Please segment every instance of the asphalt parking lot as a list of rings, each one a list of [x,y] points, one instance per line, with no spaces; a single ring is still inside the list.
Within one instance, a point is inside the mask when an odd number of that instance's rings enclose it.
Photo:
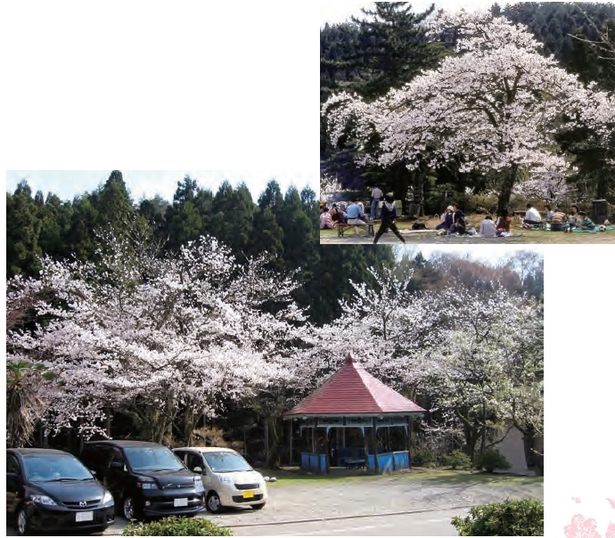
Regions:
[[[219,515],[204,513],[201,517],[207,517],[218,525],[230,528],[236,535],[454,535],[456,530],[449,524],[452,515],[465,515],[471,506],[513,498],[531,497],[537,499],[543,499],[543,487],[540,481],[519,485],[510,484],[504,481],[484,482],[411,479],[402,475],[365,477],[357,480],[320,480],[309,482],[286,482],[282,479],[269,487],[270,500],[262,511],[230,510]],[[105,531],[104,535],[120,535],[126,522],[119,516],[114,525]],[[14,531],[7,529],[7,535],[15,535]]]

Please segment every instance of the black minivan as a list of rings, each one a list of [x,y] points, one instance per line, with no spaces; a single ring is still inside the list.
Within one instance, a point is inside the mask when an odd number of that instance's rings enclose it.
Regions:
[[[171,450],[159,444],[141,441],[119,440],[105,440],[85,443],[80,457],[84,464],[93,471],[112,493],[117,507],[121,507],[121,513],[127,520],[152,518],[173,515],[194,515],[204,510],[204,490],[200,476],[188,470]]]
[[[63,533],[69,531],[84,534],[88,532],[103,532],[114,520],[114,501],[111,494],[73,454],[58,450],[30,448],[7,449],[6,487],[7,493],[7,519],[12,521],[19,535],[41,532]]]

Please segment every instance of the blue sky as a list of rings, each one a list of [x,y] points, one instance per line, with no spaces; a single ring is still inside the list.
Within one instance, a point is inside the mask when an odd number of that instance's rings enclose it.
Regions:
[[[333,23],[346,22],[351,16],[360,17],[361,13],[361,8],[371,8],[375,2],[362,1],[360,0],[341,0],[339,1],[321,2],[320,9],[320,21],[322,27],[326,22]],[[450,11],[456,11],[462,7],[468,11],[485,10],[495,3],[495,0],[475,0],[471,3],[466,0],[452,0],[432,2],[425,0],[418,0],[411,3],[414,12],[421,12],[428,8],[432,3],[436,3],[436,8],[444,8]],[[499,2],[500,6],[505,6],[507,2]]]
[[[227,180],[235,186],[242,182],[246,183],[255,202],[265,189],[268,180],[276,179],[284,194],[291,185],[300,190],[308,185],[318,195],[319,186],[314,175],[304,171],[287,172],[274,170],[268,171],[212,171],[190,170],[160,171],[120,170],[134,202],[136,203],[145,198],[152,199],[156,194],[171,202],[178,183],[187,175],[196,180],[200,187],[216,192],[223,181]],[[112,170],[98,171],[81,171],[77,170],[61,171],[16,171],[7,171],[6,191],[12,192],[22,179],[26,179],[33,192],[42,191],[45,196],[50,192],[57,195],[63,200],[72,200],[75,196],[94,191],[100,185],[105,183]]]

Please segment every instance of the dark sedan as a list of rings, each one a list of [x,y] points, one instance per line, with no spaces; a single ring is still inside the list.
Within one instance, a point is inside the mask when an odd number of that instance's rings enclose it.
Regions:
[[[7,519],[13,522],[19,535],[25,535],[36,531],[55,532],[102,532],[114,521],[114,502],[111,494],[76,457],[60,450],[21,448],[23,449],[7,449]]]

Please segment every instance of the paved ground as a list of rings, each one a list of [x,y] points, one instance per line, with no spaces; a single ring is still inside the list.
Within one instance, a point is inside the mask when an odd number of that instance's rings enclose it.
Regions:
[[[207,517],[217,524],[232,529],[237,536],[272,535],[454,535],[455,531],[449,522],[454,515],[465,515],[470,506],[512,498],[528,497],[543,499],[543,486],[538,481],[523,485],[514,485],[498,480],[490,484],[468,482],[442,481],[397,475],[393,476],[367,477],[351,480],[324,480],[287,483],[282,479],[270,486],[270,501],[262,511],[233,510],[216,516],[206,513],[201,517]],[[120,535],[126,522],[119,516],[115,524],[106,531],[104,535]],[[14,531],[7,529],[7,535],[15,535]]]
[[[344,481],[337,480],[286,484],[282,480],[270,486],[270,501],[264,509],[258,512],[250,510],[234,510],[216,516],[208,514],[204,515],[219,525],[231,528],[236,535],[423,535],[455,535],[450,519],[455,515],[465,515],[469,506],[513,498],[529,497],[543,499],[543,486],[538,483],[522,486],[508,485],[498,482],[491,485],[468,483],[437,482],[432,480],[411,480],[402,475],[398,476],[366,477],[360,480]],[[120,534],[124,522],[119,518],[118,523],[104,534]]]

